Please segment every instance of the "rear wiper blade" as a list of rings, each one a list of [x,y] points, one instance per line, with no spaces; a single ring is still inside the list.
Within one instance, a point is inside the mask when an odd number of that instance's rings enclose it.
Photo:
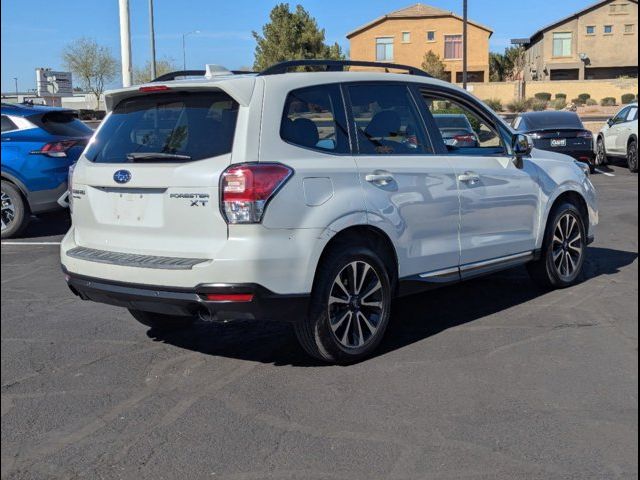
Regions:
[[[126,155],[127,159],[131,161],[144,160],[181,160],[186,161],[191,160],[192,157],[188,155],[166,153],[156,152],[133,152]]]

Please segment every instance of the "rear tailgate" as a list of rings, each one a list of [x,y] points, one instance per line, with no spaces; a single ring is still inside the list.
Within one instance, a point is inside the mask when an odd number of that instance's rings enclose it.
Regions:
[[[92,249],[155,256],[190,258],[211,258],[227,237],[227,225],[219,209],[218,186],[220,176],[230,163],[238,107],[237,103],[222,91],[210,90],[201,92],[170,92],[156,93],[123,100],[107,118],[94,137],[74,172],[72,189],[73,217],[76,245]]]

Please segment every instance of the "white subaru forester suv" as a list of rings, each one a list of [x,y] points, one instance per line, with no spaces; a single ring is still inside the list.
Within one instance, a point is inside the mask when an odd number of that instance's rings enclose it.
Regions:
[[[61,244],[61,264],[70,289],[83,299],[125,307],[142,323],[158,330],[185,326],[195,319],[218,321],[247,318],[293,322],[300,344],[309,354],[328,362],[349,363],[363,359],[379,345],[389,322],[391,301],[396,297],[525,264],[534,279],[545,287],[566,287],[578,282],[598,218],[596,192],[585,170],[566,155],[532,149],[528,137],[517,134],[478,99],[452,84],[433,79],[414,67],[362,62],[314,61],[284,62],[258,74],[233,74],[218,68],[167,75],[149,84],[109,92],[105,97],[109,114],[94,135],[71,175],[72,227]],[[474,130],[474,142],[466,141],[469,132],[460,132],[460,142],[444,142],[436,118],[452,114],[465,114]],[[202,77],[175,80],[176,76],[196,73]],[[387,72],[363,71],[370,66],[387,68]]]

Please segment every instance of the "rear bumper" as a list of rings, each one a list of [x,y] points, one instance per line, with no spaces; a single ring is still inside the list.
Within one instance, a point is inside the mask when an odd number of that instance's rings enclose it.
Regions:
[[[257,284],[201,284],[192,289],[159,287],[129,283],[109,281],[78,275],[69,272],[62,266],[66,281],[72,292],[82,299],[132,309],[163,314],[185,316],[200,316],[203,320],[220,321],[227,321],[239,319],[252,319],[294,322],[306,316],[310,295],[287,295],[277,294]],[[209,294],[223,295],[236,294],[251,295],[251,301],[213,301],[206,299]]]

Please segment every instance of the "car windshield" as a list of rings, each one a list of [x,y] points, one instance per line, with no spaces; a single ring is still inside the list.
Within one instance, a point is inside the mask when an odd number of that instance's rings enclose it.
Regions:
[[[126,99],[119,103],[105,121],[90,144],[85,154],[89,160],[100,163],[114,163],[144,161],[149,162],[182,162],[213,157],[231,152],[238,110],[238,104],[225,93],[217,91],[211,92],[188,92],[153,94]]]

